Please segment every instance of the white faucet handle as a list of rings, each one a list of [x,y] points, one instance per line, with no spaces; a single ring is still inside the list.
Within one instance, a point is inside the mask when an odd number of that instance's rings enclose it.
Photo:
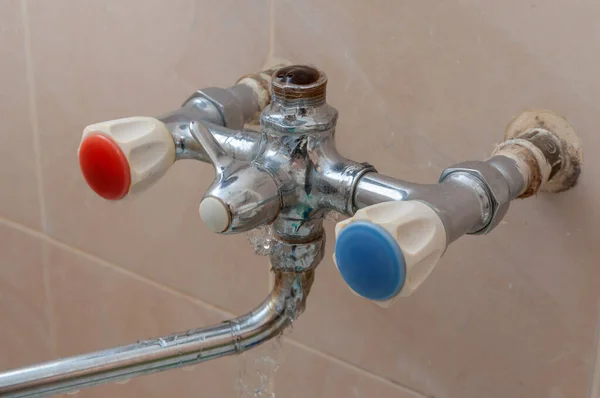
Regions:
[[[433,270],[447,247],[445,229],[441,219],[435,211],[425,203],[418,201],[397,201],[381,203],[361,209],[351,218],[337,224],[335,229],[336,239],[334,262],[351,290],[360,296],[374,301],[383,306],[388,306],[397,296],[409,296],[416,290]]]
[[[80,166],[87,183],[98,195],[106,199],[115,200],[121,199],[131,193],[141,192],[159,179],[174,162],[176,154],[175,145],[169,129],[160,120],[150,117],[132,117],[103,122],[87,126],[84,130],[78,153]]]

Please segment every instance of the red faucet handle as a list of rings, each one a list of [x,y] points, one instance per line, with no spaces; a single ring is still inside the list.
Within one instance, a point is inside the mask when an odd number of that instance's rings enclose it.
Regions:
[[[168,128],[160,120],[150,117],[131,117],[94,124],[85,128],[83,134],[78,154],[81,171],[88,185],[100,196],[109,200],[119,200],[132,193],[140,192],[147,188],[157,181],[175,161],[175,144]]]

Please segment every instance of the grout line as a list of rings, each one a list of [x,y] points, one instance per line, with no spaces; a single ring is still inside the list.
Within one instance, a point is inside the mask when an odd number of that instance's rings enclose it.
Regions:
[[[109,268],[117,272],[128,276],[132,278],[178,297],[186,299],[207,309],[228,317],[236,317],[236,315],[228,310],[215,304],[207,302],[203,300],[171,287],[160,283],[152,279],[134,272],[82,250],[71,246],[54,238],[44,235],[44,239],[62,249],[78,255],[93,261],[104,267]]]
[[[22,233],[31,235],[35,237],[43,239],[45,235],[44,233],[24,225],[8,219],[0,217],[0,224],[17,230]]]
[[[178,297],[186,299],[206,309],[216,312],[221,315],[230,318],[236,317],[236,315],[228,310],[165,285],[109,262],[92,254],[71,246],[63,242],[49,236],[44,233],[7,219],[0,217],[0,223],[26,234],[42,239],[45,244],[50,243],[62,249],[78,255],[93,261],[103,267],[109,268],[114,271],[130,277]],[[290,344],[303,349],[313,354],[331,361],[338,365],[364,374],[378,381],[408,392],[426,397],[423,393],[380,375],[376,374],[353,363],[348,362],[293,339],[288,337],[284,337]],[[46,257],[46,250],[44,250],[44,260]]]
[[[273,67],[275,63],[274,61],[275,41],[275,35],[274,12],[274,4],[275,0],[269,0],[268,5],[268,20],[269,26],[268,49],[267,58],[263,65],[263,69],[267,69]],[[267,289],[267,294],[270,294],[275,281],[275,277],[273,272],[271,272],[271,264],[269,260],[267,261],[268,267]]]
[[[267,62],[273,59],[274,55],[275,47],[275,22],[274,17],[275,0],[269,0],[269,8],[268,12],[269,26],[269,36],[268,41],[269,49],[267,57]]]
[[[58,353],[57,328],[55,318],[54,307],[52,297],[53,297],[52,288],[50,281],[48,254],[48,245],[46,240],[42,238],[41,240],[42,246],[42,262],[43,282],[46,300],[45,307],[45,311],[49,327],[49,341],[51,342],[50,351],[54,356],[58,356],[59,352]]]
[[[112,263],[97,256],[75,247],[49,236],[44,233],[7,219],[0,217],[0,223],[13,228],[23,233],[37,237],[62,249],[78,255],[97,263],[101,266],[112,269],[117,272],[131,277],[137,280],[174,295],[181,298],[184,298],[207,309],[211,310],[228,317],[236,317],[236,315],[230,311],[215,304],[207,302],[203,300],[158,282],[152,279],[136,273],[120,266]]]
[[[405,392],[419,395],[421,397],[426,398],[427,396],[423,393],[412,388],[380,375],[374,373],[353,363],[338,358],[328,353],[326,353],[289,337],[289,335],[284,339],[288,342],[297,347],[305,350],[314,355],[324,358],[333,362],[337,365],[356,371],[382,383],[401,390]]]
[[[273,64],[275,45],[275,35],[274,12],[274,4],[275,0],[269,0],[268,5],[268,20],[269,28],[268,47],[267,58],[263,65],[263,69],[266,69],[272,67],[274,63]],[[267,261],[268,265],[267,294],[271,292],[274,281],[275,280],[273,272],[271,272],[271,266],[270,261]]]
[[[45,197],[43,187],[43,180],[41,156],[41,148],[39,134],[39,128],[37,106],[37,101],[31,44],[31,34],[29,26],[29,17],[27,4],[27,0],[21,0],[20,4],[21,18],[23,26],[24,52],[25,57],[26,79],[28,88],[29,118],[31,130],[35,165],[36,182],[37,196],[39,207],[40,224],[43,231],[46,231],[46,216]],[[50,351],[56,355],[56,332],[55,321],[53,313],[47,256],[47,248],[45,243],[42,239],[42,251],[41,255],[42,277],[46,301],[44,304],[44,310],[49,329]]]
[[[21,0],[21,16],[23,25],[24,39],[24,48],[26,63],[26,76],[28,88],[29,102],[29,115],[32,132],[33,143],[33,147],[35,158],[36,180],[42,231],[46,231],[46,215],[45,198],[43,189],[42,176],[41,148],[39,136],[39,128],[37,106],[37,100],[33,64],[33,59],[31,47],[31,36],[29,26],[29,18],[27,4],[27,0]]]
[[[276,37],[275,14],[275,0],[269,0],[268,19],[269,29],[268,46],[268,50],[267,54],[266,59],[262,67],[263,71],[264,70],[272,68],[276,65],[281,64],[292,64],[289,60],[277,58],[275,54],[275,48],[276,46],[275,41]]]

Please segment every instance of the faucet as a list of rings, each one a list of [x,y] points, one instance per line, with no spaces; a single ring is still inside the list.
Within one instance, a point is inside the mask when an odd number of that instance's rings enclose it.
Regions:
[[[119,347],[0,373],[0,395],[7,397],[48,396],[179,367],[240,353],[279,335],[304,311],[316,268],[324,256],[325,240],[323,222],[331,213],[347,217],[336,225],[334,262],[351,291],[382,306],[389,306],[396,298],[411,295],[431,273],[450,244],[465,234],[487,234],[500,223],[513,199],[533,196],[540,192],[561,192],[574,186],[580,173],[582,155],[579,139],[566,120],[549,111],[535,110],[522,113],[508,125],[504,142],[497,146],[488,160],[462,162],[444,170],[437,184],[416,184],[380,174],[371,163],[352,161],[338,152],[334,141],[338,111],[326,102],[326,73],[308,65],[286,65],[243,77],[230,89],[211,87],[195,92],[179,109],[158,117],[134,117],[93,124],[85,128],[79,150],[80,167],[87,184],[101,197],[114,201],[143,191],[163,176],[175,161],[193,159],[212,164],[216,177],[199,204],[200,219],[214,232],[223,235],[252,231],[269,244],[256,251],[268,255],[274,277],[274,287],[265,301],[249,313],[220,324]],[[260,131],[244,128],[260,114]]]

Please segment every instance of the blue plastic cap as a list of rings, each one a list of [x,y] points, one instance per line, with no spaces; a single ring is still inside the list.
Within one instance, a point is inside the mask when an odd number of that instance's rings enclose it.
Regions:
[[[404,284],[406,276],[406,267],[404,257],[400,248],[394,238],[383,228],[373,223],[358,221],[350,224],[341,231],[336,239],[335,256],[337,266],[343,278],[353,291],[361,296],[371,300],[383,301],[393,298],[400,290]]]

